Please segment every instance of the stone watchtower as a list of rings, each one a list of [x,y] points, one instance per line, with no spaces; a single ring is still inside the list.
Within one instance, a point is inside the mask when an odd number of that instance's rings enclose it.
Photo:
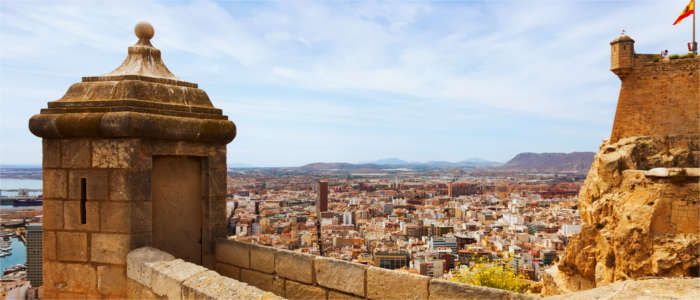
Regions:
[[[634,59],[635,55],[634,48],[634,40],[628,36],[623,33],[610,43],[611,47],[611,70],[622,79],[631,72],[634,65]]]
[[[635,41],[624,33],[611,42],[611,71],[621,79],[621,85],[611,137],[611,141],[615,142],[625,137],[644,136],[665,136],[698,135],[700,131],[700,97],[700,67],[700,58],[694,57],[671,59],[661,59],[655,54],[647,54],[635,53],[634,45]]]
[[[191,262],[214,268],[214,238],[225,236],[226,146],[235,136],[235,125],[213,105],[204,91],[197,88],[197,84],[180,80],[171,73],[161,60],[161,52],[150,43],[155,31],[149,23],[140,23],[134,28],[139,41],[128,49],[128,55],[122,64],[112,72],[101,76],[83,77],[81,82],[73,84],[62,98],[51,102],[28,122],[31,133],[43,138],[44,226],[44,297],[97,298],[126,296],[126,257],[129,250],[144,246],[152,246]]]

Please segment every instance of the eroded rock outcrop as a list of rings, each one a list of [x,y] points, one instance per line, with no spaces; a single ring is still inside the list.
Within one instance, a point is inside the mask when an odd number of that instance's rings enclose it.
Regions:
[[[700,172],[700,136],[685,136],[653,137],[626,137],[614,143],[605,141],[596,156],[579,196],[579,212],[583,222],[581,232],[572,238],[559,264],[545,276],[543,294],[547,295],[566,293],[606,285],[612,282],[649,276],[673,277],[682,276],[698,276],[700,237],[698,232],[700,185],[698,176]]]
[[[583,222],[580,233],[572,238],[558,264],[545,273],[543,283],[543,295],[560,294],[604,286],[614,282],[650,276],[669,277],[698,276],[700,265],[699,205],[700,193],[700,57],[657,60],[650,54],[637,54],[634,49],[635,41],[624,33],[611,42],[611,71],[622,80],[612,132],[609,140],[605,140],[596,155],[583,187],[579,194],[579,213]]]

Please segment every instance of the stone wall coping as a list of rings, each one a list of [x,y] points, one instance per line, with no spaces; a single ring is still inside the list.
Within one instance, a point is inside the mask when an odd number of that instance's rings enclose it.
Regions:
[[[132,251],[127,254],[127,277],[136,281],[147,287],[152,288],[152,269],[146,266],[146,264],[164,261],[170,261],[176,258],[170,254],[152,247],[142,247],[144,248],[139,248]]]
[[[312,255],[294,251],[279,249],[275,257],[275,271],[279,276],[300,282],[310,284],[314,284],[314,269],[313,264],[315,255]]]
[[[441,279],[431,279],[430,286],[430,299],[463,299],[465,294],[466,295],[473,299],[511,299],[534,300],[540,298],[533,296],[500,289],[492,288],[460,283]]]
[[[270,274],[275,273],[275,261],[277,252],[275,248],[261,245],[254,244],[250,244],[250,267],[255,270]]]
[[[365,286],[367,265],[360,264],[326,257],[315,257],[314,264],[315,278],[317,283],[322,286],[363,297],[367,295]]]
[[[285,299],[270,292],[265,291],[233,279],[221,275],[204,267],[178,259],[167,253],[151,247],[143,247],[131,251],[127,256],[127,277],[150,290],[156,295],[171,299]]]
[[[403,299],[463,299],[467,298],[484,299],[535,299],[536,297],[519,293],[438,279],[406,272],[402,272],[326,257],[322,257],[300,252],[226,239],[217,239],[217,263],[240,269],[240,280],[261,287],[270,287],[277,292],[273,282],[265,282],[275,277],[283,280],[286,292],[304,290],[310,293],[325,290],[330,300],[330,294],[344,295],[349,298],[380,299],[392,298]],[[262,259],[275,266],[266,266],[266,270],[275,270],[271,273],[261,269],[261,265],[256,266],[256,259]],[[255,251],[262,252],[273,251],[274,260],[261,254],[253,255]],[[285,296],[294,298],[295,294],[286,294]],[[236,253],[222,253],[222,251],[232,251]]]
[[[386,269],[380,267],[370,266],[367,270],[366,277],[367,297],[373,299],[414,299],[416,300],[429,298],[429,293],[430,277],[415,274],[407,272],[402,272]]]

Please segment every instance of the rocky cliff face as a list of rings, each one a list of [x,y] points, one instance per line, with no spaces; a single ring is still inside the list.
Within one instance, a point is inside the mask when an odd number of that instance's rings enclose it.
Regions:
[[[618,281],[649,276],[698,276],[700,245],[699,223],[700,173],[700,136],[643,137],[627,137],[613,143],[605,141],[596,155],[586,180],[579,194],[579,212],[583,221],[581,232],[572,238],[559,264],[550,270],[544,280],[543,294],[547,295],[564,293],[606,285]]]

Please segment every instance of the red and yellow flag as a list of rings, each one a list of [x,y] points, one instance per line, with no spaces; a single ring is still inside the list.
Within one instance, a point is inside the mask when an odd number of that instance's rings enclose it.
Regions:
[[[678,24],[680,22],[685,18],[693,14],[694,14],[694,4],[695,0],[691,0],[687,6],[685,8],[681,14],[673,24],[674,25]]]

